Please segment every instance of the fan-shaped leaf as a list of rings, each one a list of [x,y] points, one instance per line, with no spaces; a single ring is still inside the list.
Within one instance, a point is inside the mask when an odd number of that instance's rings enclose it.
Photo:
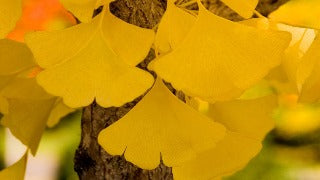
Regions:
[[[127,160],[145,169],[152,169],[157,167],[160,162],[160,154],[164,163],[168,166],[175,166],[180,164],[195,157],[196,154],[212,147],[223,138],[225,131],[223,126],[212,121],[177,99],[167,88],[159,78],[154,86],[146,96],[127,114],[120,120],[103,130],[100,134],[98,139],[100,144],[107,152],[113,155],[124,155]]]
[[[202,153],[194,159],[179,167],[174,167],[173,171],[175,179],[180,180],[187,180],[191,179],[204,180],[218,178],[219,180],[222,176],[229,175],[242,168],[259,152],[262,146],[261,142],[266,134],[273,128],[274,123],[271,117],[272,110],[277,106],[277,96],[266,96],[261,98],[249,100],[238,100],[234,101],[217,103],[210,106],[208,115],[222,124],[227,128],[227,132],[225,138],[221,141],[212,149]]]
[[[182,44],[173,52],[161,57],[150,64],[149,68],[153,70],[159,75],[172,84],[176,89],[184,91],[187,94],[207,101],[214,102],[218,100],[224,100],[231,99],[240,95],[244,90],[260,80],[267,74],[270,69],[280,64],[282,55],[290,40],[290,33],[256,29],[248,26],[226,20],[215,15],[204,8],[202,4],[199,4],[200,8],[198,18],[194,26]]]
[[[79,107],[89,105],[95,99],[103,107],[120,106],[130,101],[143,94],[153,84],[153,79],[150,74],[133,66],[144,58],[149,50],[153,39],[153,32],[150,30],[139,28],[116,19],[106,8],[102,14],[98,15],[91,23],[84,23],[61,31],[45,32],[37,32],[30,35],[25,39],[34,54],[37,61],[45,70],[40,73],[37,78],[40,85],[54,95],[62,97],[67,106],[74,107]],[[140,39],[140,34],[144,34],[146,39]]]

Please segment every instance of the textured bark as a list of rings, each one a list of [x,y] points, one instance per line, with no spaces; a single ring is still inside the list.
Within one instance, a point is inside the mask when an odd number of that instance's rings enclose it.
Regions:
[[[75,170],[78,174],[80,179],[85,180],[89,180],[93,179],[102,180],[104,179],[111,180],[169,180],[173,179],[171,168],[167,167],[161,163],[159,167],[153,170],[144,170],[139,168],[131,163],[127,162],[122,156],[112,156],[105,152],[98,144],[97,139],[99,132],[113,123],[125,115],[128,111],[134,107],[137,102],[141,99],[141,97],[119,108],[103,108],[94,103],[83,110],[83,115],[81,125],[82,131],[80,144],[75,155]],[[112,3],[111,8],[112,13],[125,21],[142,27],[151,28],[155,27],[159,22],[165,10],[166,4],[165,0],[119,0]],[[218,0],[205,0],[204,5],[213,12],[223,17],[236,21],[242,20],[242,18]],[[258,6],[258,11],[265,15],[276,9],[280,5],[288,0],[261,0]],[[154,57],[154,52],[151,50],[145,61],[141,63],[138,67],[145,69],[147,65]],[[181,100],[185,96],[180,92],[170,88]],[[197,5],[191,5],[189,9],[196,9]]]
[[[141,98],[139,98],[134,101],[118,108],[103,108],[94,103],[88,107],[84,108],[81,126],[82,130],[81,141],[75,156],[75,170],[78,174],[80,179],[87,180],[95,179],[100,180],[104,179],[111,180],[136,179],[142,180],[153,179],[161,179],[166,180],[173,179],[171,169],[172,168],[166,167],[162,164],[154,170],[150,171],[141,169],[131,163],[127,162],[122,156],[112,156],[105,152],[98,144],[97,139],[99,132],[116,121],[128,112]],[[165,10],[166,4],[165,0],[119,0],[111,3],[111,12],[125,21],[146,28],[152,28],[158,24]],[[149,61],[154,58],[154,54],[152,50],[144,62],[139,65],[139,67],[145,69]]]

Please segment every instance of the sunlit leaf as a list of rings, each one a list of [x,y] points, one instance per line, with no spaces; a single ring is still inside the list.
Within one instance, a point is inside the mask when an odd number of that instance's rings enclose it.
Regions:
[[[21,15],[22,11],[22,1],[20,0],[0,0],[0,39],[1,39],[7,36],[8,33],[15,27],[16,23],[19,19]]]
[[[256,7],[258,3],[258,0],[220,0],[223,2],[236,12],[243,17],[247,19],[251,17],[253,14]]]
[[[8,104],[7,100],[0,95],[0,114],[3,114],[8,113]]]
[[[297,82],[302,85],[305,81],[311,74],[313,70],[318,71],[320,70],[314,68],[317,68],[317,64],[320,63],[320,52],[319,54],[320,46],[320,40],[319,35],[313,42],[311,46],[305,54],[300,62],[298,67],[297,70]]]
[[[36,83],[36,79],[34,78],[40,70],[38,69],[33,61],[33,57],[30,51],[25,44],[8,40],[0,40],[0,48],[2,53],[0,53],[0,99],[0,110],[4,115],[2,120],[2,124],[9,128],[13,135],[19,139],[24,144],[30,148],[33,154],[35,154],[40,140],[49,118],[50,121],[56,121],[67,113],[63,108],[58,108],[59,106],[54,106],[57,98],[48,94]]]
[[[199,14],[196,23],[182,44],[177,49],[170,53],[161,57],[150,64],[149,68],[153,70],[167,81],[171,83],[177,89],[182,91],[191,96],[199,97],[204,100],[211,102],[230,99],[239,96],[244,90],[260,80],[267,74],[270,69],[280,64],[284,49],[287,47],[290,40],[290,35],[285,32],[281,32],[266,30],[262,30],[226,20],[213,14],[207,10],[200,4]]]
[[[95,9],[100,8],[98,7],[104,5],[113,0],[60,0],[60,1],[67,10],[68,10],[82,22],[88,22],[92,19],[94,12]]]
[[[25,173],[26,169],[26,166],[28,154],[27,151],[20,160],[11,166],[1,171],[0,172],[0,179],[3,180],[24,180]]]
[[[52,110],[51,111],[50,115],[48,119],[47,124],[48,127],[52,127],[59,123],[59,122],[61,119],[63,117],[75,111],[75,109],[73,109],[65,105],[60,98],[57,98],[57,99]]]
[[[271,117],[272,110],[277,106],[277,97],[272,95],[256,99],[248,100],[240,100],[213,104],[209,109],[208,116],[226,126],[227,132],[225,138],[217,144],[214,148],[202,153],[192,160],[179,167],[174,167],[173,172],[175,179],[180,180],[198,179],[201,180],[212,179],[216,178],[220,179],[222,176],[229,175],[243,168],[260,150],[262,146],[261,142],[266,134],[273,128],[274,123]]]
[[[165,165],[170,166],[175,166],[180,164],[195,157],[196,154],[212,147],[224,137],[225,131],[223,126],[211,120],[185,104],[175,97],[167,88],[159,78],[154,86],[146,96],[127,114],[120,120],[103,130],[100,134],[98,139],[100,144],[107,152],[113,155],[124,155],[127,160],[145,169],[152,169],[157,167],[160,162],[160,155]]]
[[[153,84],[153,77],[148,73],[134,66],[146,56],[151,46],[153,38],[153,31],[140,28],[122,22],[111,14],[108,9],[104,9],[102,14],[98,15],[91,23],[84,23],[61,31],[43,32],[39,32],[33,33],[27,36],[26,41],[34,54],[35,58],[41,67],[45,69],[37,77],[38,83],[48,91],[54,95],[62,97],[66,105],[74,108],[89,105],[95,99],[103,107],[120,106],[130,101],[143,94]],[[146,38],[140,38],[142,33]]]
[[[318,57],[313,54],[318,50],[319,44],[316,39],[316,30],[312,29],[297,27],[292,26],[274,22],[270,22],[265,18],[256,18],[243,21],[241,23],[262,29],[269,29],[285,31],[291,33],[292,37],[289,47],[285,50],[285,54],[282,60],[282,64],[277,70],[283,71],[282,75],[286,76],[288,79],[287,81],[279,83],[275,82],[276,81],[272,82],[278,90],[282,89],[281,92],[297,91],[297,88],[301,86],[312,70],[316,61]],[[271,81],[275,79],[270,79],[270,75],[275,76],[275,71],[271,71],[268,79]],[[277,74],[278,77],[281,74]],[[289,87],[293,87],[292,89]]]
[[[320,98],[320,70],[319,72],[320,67],[320,63],[319,62],[315,64],[313,70],[310,75],[306,80],[302,87],[299,100],[301,102],[310,103],[318,101]],[[320,53],[318,51],[318,49],[316,53]],[[319,56],[318,54],[317,56]]]
[[[155,40],[155,44],[157,51],[161,54],[166,53],[173,49],[177,49],[175,48],[181,43],[188,33],[195,22],[196,18],[192,15],[182,9],[177,7],[173,2],[168,1],[166,11],[162,18],[159,26],[158,29]]]
[[[32,153],[35,155],[43,132],[45,129],[48,118],[55,102],[55,98],[53,96],[47,95],[42,88],[37,85],[35,79],[16,79],[15,81],[10,83],[2,92],[3,97],[7,98],[8,104],[8,113],[3,115],[4,116],[1,122],[4,126],[8,127],[14,136],[18,138],[21,142],[30,148]]]
[[[244,136],[240,134],[227,131],[226,136],[223,140],[216,145],[216,148],[212,149],[201,154],[193,160],[179,167],[174,167],[173,170],[174,178],[177,180],[203,180],[215,178],[219,178],[225,175],[229,175],[238,170],[242,169],[260,150],[262,146],[257,140]]]
[[[208,114],[212,119],[225,125],[227,129],[231,131],[240,133],[246,136],[259,140],[263,140],[266,133],[270,131],[274,127],[274,123],[271,117],[273,109],[277,106],[277,96],[271,95],[256,99],[242,100],[236,100],[228,102],[219,102],[211,105]]]
[[[320,10],[319,12],[320,5],[320,1],[318,0],[290,0],[285,4],[280,7],[280,8],[269,15],[269,18],[274,21],[285,23],[296,26],[308,27],[311,28],[320,29],[320,20],[319,22],[320,14]]]
[[[2,97],[1,92],[2,89],[6,87],[8,83],[15,79],[18,74],[22,71],[31,67],[34,66],[34,62],[32,60],[32,54],[24,44],[10,40],[6,39],[1,39],[0,42],[0,112],[5,113],[8,111],[8,103],[6,99]]]
[[[25,44],[17,42],[7,39],[1,39],[0,42],[0,76],[6,75],[10,75],[14,74],[31,67],[34,66],[34,62],[32,61],[33,57],[32,54]]]

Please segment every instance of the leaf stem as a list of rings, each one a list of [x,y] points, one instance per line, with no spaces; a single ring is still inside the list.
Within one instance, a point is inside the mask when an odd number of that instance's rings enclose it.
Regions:
[[[253,11],[255,15],[256,15],[260,18],[267,18],[261,14],[261,13],[256,10]]]

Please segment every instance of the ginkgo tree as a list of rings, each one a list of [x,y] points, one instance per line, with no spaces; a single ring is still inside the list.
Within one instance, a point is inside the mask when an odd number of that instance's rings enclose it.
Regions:
[[[261,150],[264,137],[275,126],[271,116],[273,111],[278,105],[278,96],[284,93],[286,85],[291,84],[289,92],[295,92],[302,102],[316,102],[320,97],[320,90],[319,58],[318,22],[314,17],[319,17],[316,11],[312,17],[302,13],[311,7],[320,9],[318,1],[307,2],[302,0],[294,0],[286,4],[267,18],[262,16],[255,9],[259,0],[234,1],[230,0],[221,0],[228,6],[246,20],[239,22],[234,22],[218,16],[207,9],[200,0],[194,1],[168,0],[165,11],[158,25],[151,30],[128,23],[112,14],[110,7],[111,0],[61,0],[61,3],[80,21],[77,25],[60,30],[31,32],[25,36],[25,43],[17,42],[5,38],[21,15],[21,0],[0,0],[0,112],[4,115],[1,121],[28,149],[24,156],[15,164],[0,172],[0,179],[23,179],[26,167],[28,151],[35,155],[42,135],[47,126],[52,127],[66,114],[95,103],[105,108],[120,107],[141,97],[140,101],[123,117],[100,132],[97,141],[106,152],[114,156],[121,155],[129,162],[142,169],[151,170],[156,168],[161,164],[171,168],[174,179],[220,179],[241,169]],[[277,90],[261,94],[253,94],[263,80]],[[155,57],[144,70],[137,66],[148,56],[150,49],[154,49]],[[279,83],[280,76],[274,70],[280,70],[289,81]],[[172,89],[183,92],[185,98],[181,100],[172,93]],[[287,12],[295,11],[298,7],[299,16],[286,17]],[[188,9],[187,4],[196,5],[196,9]],[[261,18],[251,18],[255,14]]]

